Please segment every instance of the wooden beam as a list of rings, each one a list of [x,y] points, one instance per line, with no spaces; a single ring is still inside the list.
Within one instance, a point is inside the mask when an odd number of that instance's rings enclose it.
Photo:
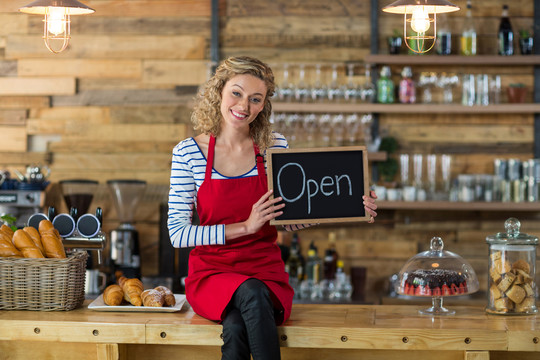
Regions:
[[[0,126],[0,132],[2,140],[0,143],[0,152],[23,152],[27,151],[27,135],[25,127],[17,126]]]
[[[142,73],[141,69],[142,65],[140,60],[117,59],[20,59],[18,62],[18,75],[22,77],[57,76],[67,76],[81,78],[128,78],[139,79]]]
[[[205,82],[207,78],[208,61],[180,60],[181,61],[172,60],[145,60],[143,63],[143,82],[149,84],[161,84],[184,85],[199,85]]]
[[[72,95],[76,93],[76,83],[75,78],[64,77],[40,78],[35,77],[29,78],[18,78],[0,77],[0,96],[7,95],[13,96],[14,95]]]

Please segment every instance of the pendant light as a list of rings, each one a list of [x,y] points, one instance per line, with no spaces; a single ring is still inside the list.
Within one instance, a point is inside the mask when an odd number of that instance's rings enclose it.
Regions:
[[[70,37],[70,15],[81,15],[94,13],[95,10],[76,0],[37,0],[19,9],[20,12],[31,14],[44,15],[44,21],[43,39],[48,50],[54,53],[59,53],[66,49],[69,43]],[[50,43],[55,41],[62,46],[54,48]]]
[[[458,11],[461,8],[445,0],[399,0],[382,8],[383,12],[395,14],[403,14],[404,18],[403,31],[405,43],[410,50],[416,53],[425,53],[432,49],[436,40],[436,14],[447,13]],[[408,23],[412,31],[412,35],[408,35]],[[408,43],[412,39],[413,47]],[[431,44],[428,48],[425,44],[430,42]],[[430,27],[433,33],[429,32]]]

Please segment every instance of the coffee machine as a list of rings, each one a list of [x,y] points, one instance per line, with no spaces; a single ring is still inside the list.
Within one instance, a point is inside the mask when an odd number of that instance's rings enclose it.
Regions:
[[[120,272],[128,278],[141,277],[141,263],[138,233],[133,224],[134,217],[137,206],[144,194],[146,187],[146,182],[141,180],[109,180],[107,183],[114,202],[120,224],[118,228],[110,231],[110,257],[115,273]]]

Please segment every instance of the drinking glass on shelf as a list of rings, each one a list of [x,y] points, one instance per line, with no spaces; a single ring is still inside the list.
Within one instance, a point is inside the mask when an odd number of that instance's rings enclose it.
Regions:
[[[340,85],[339,83],[338,72],[338,64],[333,64],[332,67],[332,78],[330,83],[328,86],[328,100],[332,102],[340,102],[344,99],[343,89]]]
[[[283,67],[283,76],[281,84],[278,87],[277,94],[278,92],[278,100],[282,102],[289,102],[292,100],[294,91],[289,79],[289,64],[284,62]]]
[[[345,119],[347,139],[347,144],[350,145],[357,145],[358,143],[358,133],[361,127],[361,123],[357,113],[353,113],[348,115],[347,115]]]
[[[323,82],[321,76],[321,70],[322,64],[315,64],[315,80],[311,88],[311,98],[313,102],[319,102],[326,101],[328,97],[328,91],[326,86]]]
[[[433,101],[432,90],[433,86],[437,83],[437,74],[433,72],[421,72],[419,77],[418,86],[423,89],[422,96],[422,103],[432,103]]]
[[[318,123],[317,115],[313,113],[310,113],[305,115],[303,120],[306,139],[306,146],[311,147],[317,146],[316,145],[316,141],[317,121]]]
[[[445,194],[449,194],[451,185],[451,166],[452,160],[451,155],[446,154],[442,154],[441,157],[441,173],[443,188],[443,190]]]
[[[302,132],[298,128],[301,123],[300,114],[292,113],[287,116],[285,129],[286,135],[284,134],[287,139],[290,146],[292,147],[297,145],[299,141],[298,135]]]
[[[407,154],[401,154],[399,158],[400,160],[400,174],[401,186],[403,187],[408,186],[410,185],[409,178],[409,155]]]
[[[489,81],[489,98],[491,103],[494,104],[500,104],[501,102],[501,76],[499,75],[492,75]]]
[[[425,191],[423,187],[423,154],[413,154],[413,163],[414,181],[414,185],[416,189],[419,200],[425,200]]]
[[[318,131],[319,137],[318,142],[318,146],[324,147],[328,147],[330,145],[331,137],[331,124],[332,116],[329,114],[323,114],[319,117],[318,126]]]
[[[428,154],[426,159],[427,173],[427,177],[428,185],[427,183],[428,193],[428,199],[434,199],[436,194],[437,188],[437,156],[434,154]]]
[[[294,95],[295,101],[300,102],[308,102],[311,96],[311,91],[305,79],[305,64],[300,64],[299,67],[299,77],[298,81],[294,90]]]
[[[480,74],[476,75],[476,105],[480,105],[484,106],[489,105],[490,102],[489,97],[489,78],[487,74]]]
[[[369,103],[373,103],[376,98],[376,89],[371,77],[371,65],[366,63],[365,68],[365,77],[364,82],[360,90],[360,98],[362,102]]]
[[[438,87],[442,88],[443,94],[443,103],[449,104],[454,102],[453,92],[453,88],[459,83],[459,78],[456,74],[452,74],[442,73],[437,84]]]
[[[363,115],[361,119],[361,126],[363,134],[364,143],[367,148],[368,152],[374,152],[378,151],[381,140],[380,135],[374,138],[372,131],[373,122],[373,118],[372,114],[368,113]]]
[[[287,117],[286,113],[274,113],[272,117],[271,118],[271,122],[273,122],[274,131],[275,131],[285,136],[284,132],[286,131],[286,123]]]
[[[354,70],[355,64],[350,62],[347,66],[347,83],[344,87],[344,98],[347,102],[351,102],[355,103],[360,97],[360,91],[359,87],[355,84],[354,79]]]
[[[462,82],[462,105],[467,106],[473,106],[475,103],[476,93],[475,80],[475,76],[472,74],[464,74]]]
[[[331,145],[334,146],[342,146],[344,142],[345,133],[346,127],[345,121],[343,114],[337,114],[333,116],[332,121],[332,129],[333,131]]]

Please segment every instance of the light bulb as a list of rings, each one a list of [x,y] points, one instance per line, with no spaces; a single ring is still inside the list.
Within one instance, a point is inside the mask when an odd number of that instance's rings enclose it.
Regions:
[[[47,27],[48,32],[53,34],[57,36],[64,33],[66,30],[66,19],[65,8],[61,7],[49,7],[48,14],[45,15],[48,16]]]
[[[425,11],[423,6],[416,6],[412,13],[411,24],[411,29],[418,33],[423,33],[427,32],[430,27],[429,13]]]

